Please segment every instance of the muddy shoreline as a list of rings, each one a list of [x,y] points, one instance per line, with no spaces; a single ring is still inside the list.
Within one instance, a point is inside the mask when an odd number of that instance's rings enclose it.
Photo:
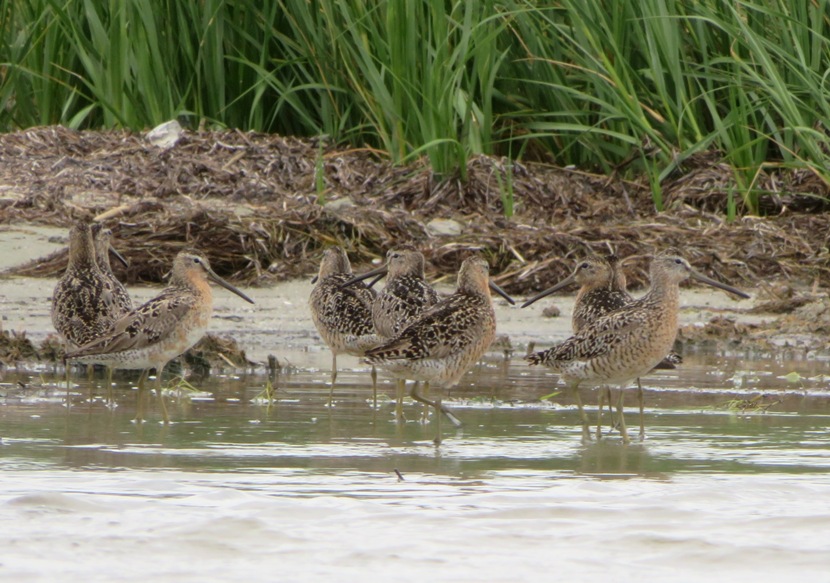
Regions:
[[[819,205],[800,205],[798,195],[777,193],[777,215],[765,217],[744,217],[730,223],[718,212],[730,179],[710,180],[718,165],[710,163],[709,174],[690,166],[685,178],[673,175],[665,191],[666,210],[658,213],[644,182],[534,164],[524,165],[481,156],[470,160],[468,182],[433,176],[423,162],[400,168],[368,151],[346,150],[308,140],[232,132],[186,133],[175,147],[163,150],[148,143],[142,135],[125,132],[75,132],[56,126],[0,135],[0,303],[4,344],[24,334],[37,350],[52,332],[48,302],[55,282],[66,266],[66,228],[78,218],[96,218],[115,231],[115,244],[131,263],[130,270],[115,269],[139,302],[159,291],[173,256],[184,247],[196,247],[205,253],[218,273],[242,287],[259,302],[251,309],[218,292],[211,332],[235,340],[245,354],[232,361],[264,364],[270,354],[303,368],[329,368],[329,356],[314,332],[306,304],[322,249],[335,243],[345,246],[358,272],[374,266],[389,248],[408,243],[425,252],[428,278],[449,291],[462,258],[476,249],[489,260],[495,280],[516,298],[526,297],[566,277],[579,257],[612,251],[626,259],[625,269],[635,295],[645,289],[649,254],[666,249],[678,249],[698,270],[751,292],[752,300],[737,302],[723,294],[697,288],[684,288],[678,351],[703,346],[774,354],[784,351],[827,351],[830,347],[830,307],[825,290],[830,281],[825,250],[830,246],[830,215]],[[542,346],[568,337],[573,296],[559,295],[524,311],[496,301],[500,334],[510,339],[513,352],[522,353],[530,342]],[[0,346],[2,366],[34,366],[37,359],[16,353]],[[512,217],[498,184],[509,174],[513,181]],[[542,318],[545,306],[557,305],[559,318]],[[492,350],[502,352],[504,341]]]
[[[756,184],[766,215],[726,218],[726,203],[735,194],[736,182],[712,152],[687,161],[666,179],[656,200],[645,176],[598,175],[582,170],[478,155],[469,160],[466,177],[434,175],[423,160],[399,167],[372,150],[346,149],[320,141],[240,132],[186,132],[174,147],[161,150],[139,134],[127,132],[76,132],[53,125],[0,136],[0,225],[35,224],[67,228],[75,219],[96,217],[113,229],[116,238],[129,243],[123,251],[133,267],[119,274],[129,283],[159,283],[178,250],[193,246],[208,254],[217,272],[235,283],[264,286],[314,273],[323,249],[335,243],[345,246],[357,269],[364,269],[396,245],[411,244],[425,253],[429,278],[451,278],[464,256],[476,248],[488,258],[497,282],[513,295],[530,294],[565,278],[577,257],[613,251],[625,259],[630,286],[636,290],[647,286],[648,258],[653,252],[677,248],[698,270],[744,288],[828,288],[830,275],[825,251],[830,245],[830,215],[822,204],[828,188],[813,177],[778,174],[766,176]],[[15,274],[57,278],[67,258],[61,253],[15,268]]]
[[[330,366],[330,354],[315,331],[306,303],[312,286],[308,277],[276,283],[268,287],[249,287],[243,289],[258,302],[252,307],[220,289],[215,290],[215,312],[210,327],[210,334],[234,339],[250,363],[246,365],[232,353],[227,356],[242,367],[265,372],[269,355],[275,355],[281,364],[298,368],[327,370]],[[826,340],[814,334],[780,334],[782,319],[793,319],[791,314],[780,315],[752,313],[756,300],[735,300],[726,294],[697,288],[682,289],[680,350],[692,350],[697,346],[713,346],[734,351],[771,352],[788,350],[803,351],[824,351]],[[570,333],[570,315],[575,297],[572,293],[550,297],[527,309],[510,306],[499,297],[495,301],[500,341],[491,348],[492,353],[504,353],[507,338],[515,357],[522,356],[531,342],[541,347],[565,339]],[[37,347],[54,333],[50,318],[50,298],[55,279],[6,276],[0,279],[0,311],[4,333],[23,334]],[[39,258],[64,245],[65,230],[34,225],[20,225],[0,228],[0,255],[5,267]],[[145,301],[159,292],[160,285],[132,286],[128,289],[136,301]],[[33,368],[50,364],[47,359],[24,358],[17,362],[5,361],[5,367]],[[557,317],[542,317],[548,306],[556,306],[561,314]],[[451,280],[438,285],[440,290],[447,292],[452,290]],[[343,359],[346,366],[360,366],[357,359]]]

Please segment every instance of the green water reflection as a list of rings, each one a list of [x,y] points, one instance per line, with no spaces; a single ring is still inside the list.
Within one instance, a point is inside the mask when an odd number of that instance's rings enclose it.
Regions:
[[[324,472],[341,471],[427,473],[474,479],[496,472],[576,474],[666,477],[679,472],[751,472],[822,473],[830,470],[830,402],[818,376],[825,363],[759,363],[744,382],[737,363],[720,366],[714,374],[709,361],[692,359],[681,372],[647,380],[647,441],[623,447],[616,433],[600,444],[580,445],[577,413],[565,395],[541,403],[537,398],[551,392],[556,379],[542,371],[530,371],[519,363],[493,363],[480,369],[464,388],[451,391],[446,398],[465,424],[459,431],[444,422],[442,447],[434,448],[435,422],[419,423],[420,406],[406,405],[407,424],[393,423],[393,403],[384,395],[377,411],[371,407],[367,375],[361,370],[343,372],[334,409],[325,408],[327,374],[303,372],[280,379],[275,401],[270,406],[259,397],[268,380],[264,376],[214,377],[198,385],[200,392],[190,398],[171,397],[169,405],[174,424],[162,426],[155,403],[146,423],[134,424],[136,391],[129,380],[120,380],[115,392],[117,407],[107,407],[103,378],[72,378],[78,384],[67,409],[59,375],[5,374],[0,402],[0,465],[5,468],[133,469],[148,470],[156,468],[246,472],[277,468]],[[774,404],[765,412],[740,412],[727,403],[753,398]],[[797,385],[778,377],[797,369],[803,377]],[[633,406],[626,415],[631,426],[637,423]],[[594,403],[595,394],[586,390],[585,402]],[[392,384],[382,385],[387,394],[392,395]]]

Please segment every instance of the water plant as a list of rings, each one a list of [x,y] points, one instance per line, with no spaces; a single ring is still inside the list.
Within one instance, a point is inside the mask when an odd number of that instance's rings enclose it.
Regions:
[[[781,403],[781,400],[774,398],[767,400],[768,395],[759,394],[749,398],[734,398],[720,404],[717,408],[725,409],[731,412],[740,414],[751,413],[766,413],[772,407]]]

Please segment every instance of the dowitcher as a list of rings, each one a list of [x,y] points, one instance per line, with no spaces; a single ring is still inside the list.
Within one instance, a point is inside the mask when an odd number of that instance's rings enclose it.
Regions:
[[[239,296],[249,303],[254,303],[252,299],[217,275],[211,268],[207,259],[197,252],[179,252],[174,261],[169,284],[161,294],[129,312],[116,321],[109,332],[67,354],[67,359],[88,364],[102,364],[112,368],[142,370],[136,420],[141,422],[143,414],[143,389],[147,371],[153,367],[156,371],[156,388],[162,408],[165,424],[169,421],[161,390],[161,377],[164,366],[198,342],[205,332],[212,314],[213,300],[210,281],[214,282]]]
[[[113,322],[133,309],[133,303],[131,297],[125,287],[116,277],[112,270],[109,256],[111,254],[126,267],[129,267],[128,261],[112,246],[112,231],[99,223],[93,223],[92,230],[96,258],[96,262],[104,279],[109,283],[110,289],[109,295],[105,294],[104,299],[109,307]],[[107,388],[108,402],[112,403],[112,379],[113,371],[112,367],[107,367]]]
[[[573,283],[580,285],[574,305],[572,316],[572,330],[576,334],[589,322],[632,303],[634,299],[627,291],[627,284],[625,275],[616,256],[612,255],[607,259],[599,257],[590,257],[579,262],[570,276],[553,286],[538,294],[524,303],[523,308]],[[601,438],[601,420],[604,400],[607,399],[611,409],[610,390],[605,386],[600,389],[598,407],[597,438]],[[682,362],[682,356],[672,351],[654,368],[663,369],[673,369]],[[640,411],[640,438],[644,440],[644,396],[640,380],[636,378]],[[580,407],[580,414],[584,424],[586,417]],[[579,405],[579,396],[577,391],[576,396]]]
[[[331,407],[337,374],[337,355],[343,353],[363,357],[368,349],[378,345],[382,339],[376,334],[372,319],[372,306],[376,296],[375,291],[360,283],[348,286],[344,286],[353,276],[351,265],[346,252],[340,247],[335,246],[326,250],[323,254],[318,274],[311,282],[316,284],[309,298],[309,303],[312,319],[318,332],[332,353],[332,363],[331,382],[328,403]],[[377,392],[377,370],[372,366],[371,376],[375,403]]]
[[[620,432],[625,443],[629,442],[623,414],[623,391],[626,383],[648,372],[664,359],[672,347],[678,330],[679,284],[688,278],[722,289],[745,299],[750,296],[735,288],[709,278],[695,271],[684,258],[666,255],[654,257],[650,270],[651,286],[645,295],[617,310],[588,322],[578,332],[562,343],[547,350],[531,354],[526,358],[531,365],[544,364],[560,374],[562,378],[574,392],[581,382],[591,382],[595,384],[619,385],[621,389],[617,406],[620,424]],[[583,424],[583,439],[588,439],[587,426]]]
[[[402,330],[397,337],[367,352],[367,360],[372,364],[380,366],[396,377],[441,384],[445,389],[455,385],[467,371],[485,352],[495,338],[496,321],[490,293],[491,288],[512,303],[512,299],[489,278],[489,267],[486,261],[477,255],[464,260],[459,271],[456,291],[429,308]],[[460,425],[458,419],[442,404],[440,395],[433,401],[421,396],[416,383],[411,390],[412,398],[433,407],[436,411],[437,427],[436,444],[441,442],[441,411],[456,425]]]
[[[113,311],[119,317],[134,309],[131,297],[125,287],[116,277],[112,269],[109,256],[111,254],[126,267],[129,267],[128,261],[111,245],[113,231],[96,222],[92,227],[95,248],[96,262],[104,278],[109,281],[112,291],[111,301],[113,305]]]
[[[52,321],[55,328],[64,341],[67,351],[86,344],[106,333],[115,321],[122,313],[114,298],[114,287],[112,282],[101,270],[96,260],[96,252],[93,237],[93,226],[81,220],[71,228],[69,236],[69,256],[67,269],[56,285],[53,294],[51,312]]]
[[[387,254],[387,261],[383,266],[349,280],[344,286],[376,276],[386,276],[386,286],[375,298],[372,307],[372,319],[376,332],[386,340],[394,338],[408,325],[424,311],[439,301],[438,294],[425,278],[425,260],[423,254],[413,249],[391,249]],[[403,419],[402,408],[405,379],[399,378],[397,382],[396,417],[399,422]],[[426,381],[424,388],[424,396],[428,396],[429,389]]]

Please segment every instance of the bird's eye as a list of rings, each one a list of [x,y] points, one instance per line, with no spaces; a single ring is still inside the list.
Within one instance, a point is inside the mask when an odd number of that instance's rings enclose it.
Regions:
[[[679,258],[675,258],[675,263],[682,266],[683,260]]]
[[[590,266],[591,265],[587,262],[585,262],[580,265],[580,269],[588,269]]]

